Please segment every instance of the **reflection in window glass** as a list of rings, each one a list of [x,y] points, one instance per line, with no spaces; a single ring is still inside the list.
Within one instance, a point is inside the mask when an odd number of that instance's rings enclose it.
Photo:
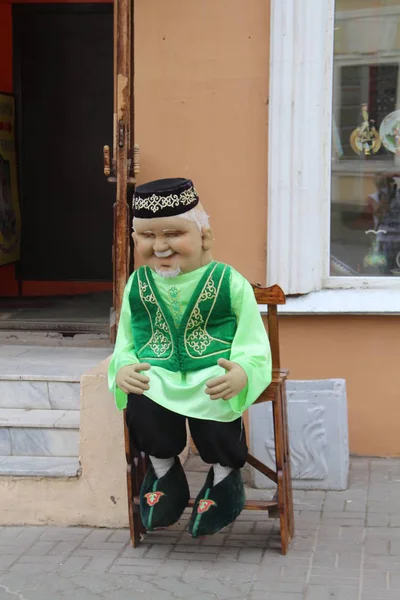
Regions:
[[[330,275],[335,276],[400,276],[400,15],[400,0],[336,0],[333,99],[331,244]]]

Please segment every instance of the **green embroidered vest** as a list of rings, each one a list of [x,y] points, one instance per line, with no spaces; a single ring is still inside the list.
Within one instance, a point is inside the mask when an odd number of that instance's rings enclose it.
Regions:
[[[231,306],[230,289],[230,267],[222,263],[212,262],[197,285],[178,328],[175,324],[172,315],[160,296],[154,281],[151,269],[147,267],[141,267],[135,272],[129,296],[134,344],[137,355],[140,361],[163,367],[168,370],[184,372],[200,370],[216,364],[219,358],[229,359],[231,346],[236,331],[237,323]]]

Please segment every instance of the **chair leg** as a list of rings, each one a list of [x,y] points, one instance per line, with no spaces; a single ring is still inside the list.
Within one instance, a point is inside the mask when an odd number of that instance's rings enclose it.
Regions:
[[[284,556],[287,552],[289,543],[289,529],[287,500],[286,479],[284,475],[285,464],[284,463],[284,441],[285,439],[283,430],[282,397],[279,392],[276,399],[273,403],[273,414],[276,463],[276,469],[278,480],[278,496],[280,520],[281,551]]]
[[[286,555],[287,551],[288,551],[290,539],[289,538],[289,526],[287,512],[287,508],[284,477],[281,470],[278,474],[278,496],[280,515],[280,529],[281,547],[281,551],[282,555]]]
[[[128,429],[126,423],[124,410],[124,429],[125,451],[127,466],[127,491],[128,509],[130,536],[131,542],[133,547],[137,547],[145,531],[141,520],[139,507],[134,505],[134,497],[139,495],[141,486],[145,475],[147,464],[147,458],[142,458],[139,453],[132,448]]]
[[[146,531],[142,523],[140,515],[140,507],[134,504],[133,499],[135,496],[139,496],[142,483],[145,475],[146,469],[147,458],[138,457],[134,457],[132,465],[127,465],[127,481],[128,501],[129,515],[130,535],[133,547],[137,547]]]
[[[148,466],[149,459],[147,455],[143,456],[139,456],[138,458],[137,477],[136,482],[137,480],[137,492],[135,495],[139,496],[140,492],[146,473]],[[135,507],[137,508],[137,512],[139,516],[140,532],[142,536],[146,534],[146,530],[141,520],[140,515],[140,511],[139,507]]]
[[[284,456],[285,466],[284,470],[287,506],[289,529],[289,540],[293,539],[294,535],[294,516],[293,497],[291,473],[291,469],[290,448],[288,430],[288,415],[287,406],[286,385],[284,384],[282,388],[282,413],[283,421],[284,443]]]
[[[135,478],[135,474],[132,472],[135,470],[135,466],[132,470],[132,465],[127,465],[127,484],[128,506],[129,521],[130,537],[132,545],[134,548],[138,546],[141,536],[141,525],[140,514],[138,511],[138,507],[134,505],[133,500],[134,495],[132,490],[133,488],[132,482]]]

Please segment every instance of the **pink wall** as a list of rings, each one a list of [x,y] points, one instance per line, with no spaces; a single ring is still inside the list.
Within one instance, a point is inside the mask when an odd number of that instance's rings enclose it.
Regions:
[[[157,177],[185,176],[193,179],[207,211],[210,215],[215,237],[214,257],[231,264],[254,282],[264,282],[266,266],[268,97],[269,59],[269,2],[265,0],[246,2],[242,0],[173,0],[135,0],[135,68],[136,140],[141,150],[141,165],[140,182]]]

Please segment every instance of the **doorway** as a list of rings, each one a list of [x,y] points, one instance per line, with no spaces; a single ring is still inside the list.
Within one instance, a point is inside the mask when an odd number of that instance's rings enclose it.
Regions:
[[[14,4],[13,9],[13,69],[17,114],[19,185],[22,224],[21,239],[21,259],[15,268],[24,298],[16,313],[3,323],[22,329],[25,314],[28,329],[63,329],[63,321],[75,322],[75,329],[87,331],[84,321],[91,321],[91,313],[97,313],[95,329],[108,330],[109,308],[112,304],[112,258],[114,186],[107,183],[102,167],[102,147],[113,139],[113,4],[63,4]],[[27,294],[37,296],[30,302],[26,299]],[[86,290],[91,290],[90,296],[81,294]],[[50,295],[52,310],[47,309]],[[69,290],[67,302],[63,290]],[[75,291],[73,302],[70,290]],[[43,304],[42,295],[48,298]]]

